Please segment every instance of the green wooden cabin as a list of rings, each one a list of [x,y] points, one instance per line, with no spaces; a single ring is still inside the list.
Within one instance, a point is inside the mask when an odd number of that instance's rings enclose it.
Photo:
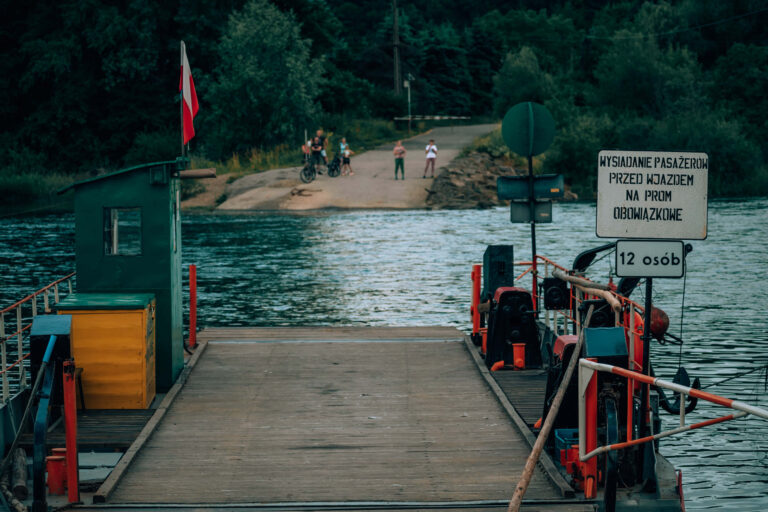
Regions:
[[[180,206],[179,172],[186,167],[186,160],[153,163],[128,168],[73,184],[65,189],[75,188],[76,251],[77,293],[111,292],[118,293],[138,292],[154,294],[157,300],[156,321],[156,383],[158,392],[166,392],[175,381],[183,367]]]

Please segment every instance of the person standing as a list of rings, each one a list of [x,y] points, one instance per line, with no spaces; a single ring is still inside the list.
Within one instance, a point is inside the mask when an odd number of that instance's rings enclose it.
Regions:
[[[400,170],[403,181],[404,179],[404,158],[406,154],[406,150],[402,144],[402,141],[397,141],[396,145],[394,148],[393,152],[395,159],[395,180],[399,179],[398,178],[398,167]]]
[[[327,148],[327,144],[328,140],[324,133],[323,129],[318,129],[316,132],[316,137],[320,140],[322,147],[321,155],[325,164],[328,164],[327,154],[326,150]]]
[[[342,138],[340,145],[340,151],[341,155],[342,163],[341,167],[342,175],[347,175],[351,176],[355,174],[354,173],[351,168],[350,159],[351,154],[354,153],[350,149],[348,144],[346,138]]]
[[[426,178],[427,170],[431,167],[431,178],[435,178],[434,177],[435,162],[438,150],[435,144],[433,139],[430,139],[428,144],[425,149],[426,159],[426,163],[423,178]]]
[[[311,148],[311,159],[312,165],[316,166],[322,162],[323,162],[323,145],[319,137],[316,136],[312,141]],[[322,174],[321,173],[318,169],[318,174]]]

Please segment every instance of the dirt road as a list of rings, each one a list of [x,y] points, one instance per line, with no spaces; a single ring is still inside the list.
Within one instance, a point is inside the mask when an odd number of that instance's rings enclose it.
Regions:
[[[400,209],[423,208],[432,180],[422,178],[425,162],[425,147],[429,139],[434,139],[439,151],[436,164],[436,175],[440,167],[446,165],[458,155],[461,150],[476,138],[493,130],[496,125],[473,125],[435,128],[430,132],[403,142],[408,152],[405,161],[405,180],[394,180],[394,158],[392,153],[393,145],[387,145],[352,157],[351,162],[355,175],[330,178],[326,175],[320,176],[313,183],[303,184],[298,180],[300,167],[274,170],[246,176],[228,185],[226,189],[227,199],[217,210],[309,210],[330,208],[359,209],[383,208]],[[354,139],[349,137],[350,149],[355,150]],[[338,148],[330,148],[329,154],[333,156]]]

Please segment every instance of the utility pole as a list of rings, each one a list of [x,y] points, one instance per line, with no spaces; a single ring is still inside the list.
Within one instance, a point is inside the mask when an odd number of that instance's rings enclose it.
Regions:
[[[394,91],[396,95],[400,95],[402,92],[402,80],[400,62],[400,48],[398,20],[397,0],[392,0],[393,12],[393,49],[394,53],[393,57],[394,63]]]
[[[410,137],[411,131],[411,122],[412,118],[411,107],[411,93],[412,85],[414,78],[412,74],[408,72],[407,78],[404,82],[404,86],[407,90],[408,114],[408,132]]]

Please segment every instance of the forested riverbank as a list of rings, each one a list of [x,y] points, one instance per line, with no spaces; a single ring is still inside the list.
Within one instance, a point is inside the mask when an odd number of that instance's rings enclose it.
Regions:
[[[526,100],[540,101],[553,113],[558,129],[554,144],[539,162],[541,171],[564,173],[576,193],[585,198],[594,194],[596,153],[603,148],[706,151],[710,156],[710,196],[768,194],[768,169],[763,141],[768,137],[768,98],[761,92],[768,75],[768,8],[759,0],[728,2],[705,0],[587,2],[568,0],[467,1],[421,0],[391,2],[310,0],[216,0],[209,2],[154,3],[93,1],[86,3],[32,3],[4,2],[0,36],[4,48],[16,48],[0,61],[0,88],[4,95],[0,133],[0,184],[7,202],[26,203],[71,181],[75,175],[92,175],[141,162],[171,158],[179,154],[179,40],[185,40],[200,105],[190,152],[196,160],[255,170],[266,168],[278,147],[292,155],[306,133],[319,128],[352,138],[362,133],[377,142],[402,136],[406,127],[391,120],[408,112],[406,89],[394,90],[394,54],[399,54],[400,79],[409,79],[412,113],[422,115],[457,115],[498,120],[511,105]]]

